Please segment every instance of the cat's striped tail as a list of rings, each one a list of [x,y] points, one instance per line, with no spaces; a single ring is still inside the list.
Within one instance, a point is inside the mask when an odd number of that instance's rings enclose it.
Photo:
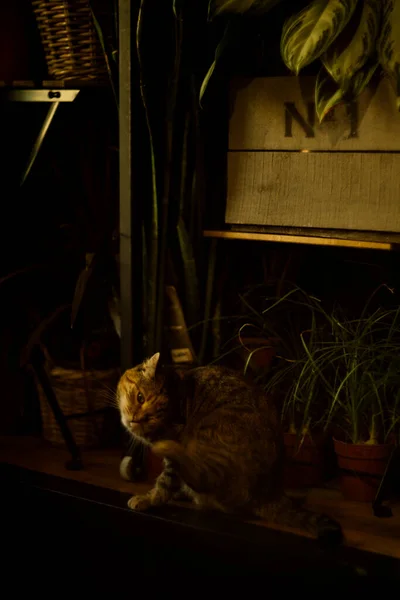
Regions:
[[[343,534],[341,526],[338,522],[326,515],[312,511],[296,505],[295,501],[285,495],[283,497],[266,505],[255,511],[256,516],[266,520],[268,522],[304,531],[309,533],[320,541],[324,546],[336,546],[342,543],[343,539]]]

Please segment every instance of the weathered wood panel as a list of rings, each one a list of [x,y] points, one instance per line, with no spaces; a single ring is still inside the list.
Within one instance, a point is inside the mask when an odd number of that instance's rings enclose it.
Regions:
[[[228,152],[228,192],[226,214],[227,223],[294,227],[344,229],[400,232],[400,154],[392,153],[290,152],[249,152]]]
[[[229,150],[299,150],[362,151],[400,151],[400,116],[396,109],[394,93],[389,82],[385,79],[380,82],[376,89],[371,87],[364,92],[356,103],[350,106],[338,106],[320,126],[315,114],[314,101],[315,78],[311,77],[291,77],[257,78],[250,80],[233,80],[231,93],[232,109],[230,123]]]

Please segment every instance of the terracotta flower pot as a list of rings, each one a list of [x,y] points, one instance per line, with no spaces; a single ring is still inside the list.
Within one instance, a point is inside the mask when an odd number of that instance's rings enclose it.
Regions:
[[[244,346],[243,350],[245,355],[245,360],[247,360],[248,356],[251,352],[254,352],[251,357],[250,362],[251,366],[256,367],[257,369],[269,367],[276,351],[274,345],[274,340],[266,339],[255,337],[242,337],[241,340]]]
[[[341,490],[345,499],[363,502],[372,502],[375,497],[393,449],[393,445],[389,444],[376,445],[356,444],[351,444],[334,439],[334,446],[336,454],[338,458],[338,464],[340,471],[340,484]]]
[[[325,439],[321,434],[314,437],[306,436],[300,448],[298,448],[299,441],[296,435],[291,433],[284,433],[285,456],[284,477],[284,486],[288,488],[313,487],[321,485],[324,479],[324,469]]]

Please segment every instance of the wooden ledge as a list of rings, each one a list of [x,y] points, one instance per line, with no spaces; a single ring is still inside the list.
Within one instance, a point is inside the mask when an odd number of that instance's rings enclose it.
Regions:
[[[298,235],[257,232],[251,232],[216,230],[205,230],[203,233],[204,237],[237,240],[259,241],[277,243],[285,243],[311,245],[338,247],[344,247],[362,249],[384,250],[388,251],[393,250],[399,245],[386,241],[375,241],[337,238],[331,237],[323,237]]]
[[[115,449],[90,450],[83,453],[84,471],[67,471],[63,466],[69,454],[63,449],[50,446],[39,439],[16,437],[0,437],[0,463],[11,465],[84,485],[97,486],[91,489],[103,489],[124,494],[124,507],[129,494],[141,494],[149,489],[149,483],[132,483],[122,480],[119,475],[119,465],[122,451]],[[387,557],[400,560],[400,502],[391,503],[394,517],[382,519],[373,516],[371,505],[344,501],[338,489],[333,488],[313,489],[306,494],[306,506],[313,510],[327,514],[341,523],[344,533],[346,546],[349,551],[360,551],[375,556]],[[296,533],[303,537],[303,533],[280,527],[271,527],[268,523],[261,521],[250,521],[248,526],[255,525],[259,531],[278,530],[284,533]],[[183,514],[193,514],[193,519],[207,520],[206,516],[200,519],[201,515],[195,516],[187,502],[175,504],[183,509]],[[233,526],[233,521],[227,524],[225,517],[220,517],[224,519],[225,526]],[[247,525],[243,521],[241,526]]]

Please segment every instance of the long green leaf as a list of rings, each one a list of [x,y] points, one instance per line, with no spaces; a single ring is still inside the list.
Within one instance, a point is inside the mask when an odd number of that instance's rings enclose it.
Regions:
[[[349,87],[347,91],[352,100],[355,100],[366,88],[375,74],[379,65],[379,64],[375,57],[372,57],[358,72],[357,71],[351,80]]]
[[[71,316],[71,328],[73,328],[78,314],[83,302],[87,287],[94,270],[96,255],[92,253],[88,253],[86,256],[86,263],[85,267],[81,272],[79,276],[76,284],[72,303]]]
[[[19,269],[4,276],[0,278],[0,286],[12,279],[19,276],[20,275],[28,273],[35,270],[44,269],[46,268],[45,265],[31,265],[25,268]]]
[[[255,354],[263,350],[267,349],[271,349],[274,347],[271,345],[264,345],[259,347],[258,347],[253,350],[251,350],[248,354],[243,371],[244,375],[246,375],[252,359]]]
[[[200,304],[199,297],[198,283],[196,263],[193,253],[191,242],[184,222],[181,217],[178,221],[177,229],[178,239],[183,266],[185,289],[185,295],[187,320],[190,325],[196,322],[198,317]]]
[[[337,37],[348,23],[357,4],[357,0],[314,0],[304,9],[287,20],[283,28],[281,40],[281,55],[286,66],[296,74],[304,67],[320,57]]]
[[[92,15],[93,22],[97,33],[102,50],[109,78],[110,83],[118,111],[119,109],[119,105],[118,96],[116,88],[116,83],[114,80],[114,74],[112,66],[111,67],[112,63],[115,63],[116,57],[116,50],[110,49],[106,43],[104,36],[103,31],[99,22],[93,10],[92,6],[90,6],[90,10]]]
[[[376,49],[376,42],[379,30],[381,18],[381,0],[365,0],[362,4],[358,3],[361,8],[361,13],[355,32],[354,27],[353,19],[351,19],[347,26],[321,58],[323,64],[330,75],[342,89],[347,89],[355,73],[360,70],[374,53]],[[357,7],[353,16],[359,12]]]
[[[322,66],[319,72],[316,80],[315,91],[315,108],[319,121],[322,122],[323,120],[330,111],[343,102],[344,92],[335,82]]]
[[[232,18],[228,21],[221,39],[216,48],[213,61],[204,78],[200,89],[199,100],[200,106],[202,105],[202,101],[211,78],[219,62],[228,48],[231,48],[238,44],[240,40],[240,23],[236,18]]]
[[[200,365],[203,364],[207,343],[208,325],[210,321],[212,306],[213,292],[214,288],[217,257],[218,240],[215,238],[211,240],[210,247],[209,257],[207,278],[205,298],[204,321],[200,345],[200,349],[198,355]]]
[[[149,339],[148,322],[149,314],[148,316],[149,304],[149,292],[152,288],[149,284],[149,276],[153,275],[149,271],[148,245],[148,241],[146,233],[145,222],[142,221],[141,241],[142,253],[142,263],[141,267],[142,273],[142,313],[143,323],[147,324],[146,330],[144,335],[145,339],[145,350],[146,354],[151,354],[149,347]]]
[[[173,14],[175,18],[179,19],[181,14],[182,8],[182,0],[173,0],[172,7]]]
[[[210,20],[219,15],[224,14],[238,15],[248,12],[255,15],[265,14],[282,0],[210,0],[208,10],[208,15]],[[214,59],[205,76],[200,89],[199,101],[201,107],[203,97],[210,81],[219,62],[227,49],[238,44],[240,40],[240,21],[235,18],[231,18],[226,25],[223,35],[215,51]]]
[[[151,207],[151,222],[147,236],[148,246],[148,290],[147,299],[148,303],[147,320],[147,350],[150,355],[157,351],[156,342],[157,288],[157,284],[159,257],[159,233],[157,172],[153,134],[150,119],[149,111],[145,89],[146,84],[144,78],[144,68],[142,54],[143,16],[145,5],[145,0],[141,0],[138,14],[136,32],[136,48],[139,66],[139,78],[141,99],[144,110],[149,142],[150,155],[151,175],[152,202]]]
[[[219,15],[224,14],[243,14],[249,11],[252,14],[260,14],[268,12],[272,8],[282,0],[210,0],[208,10],[208,15],[210,20]]]
[[[114,326],[115,331],[120,339],[121,337],[121,313],[120,298],[115,288],[112,287],[110,296],[108,302],[108,306],[109,314]]]
[[[336,83],[323,67],[320,70],[317,77],[315,91],[315,103],[316,111],[319,121],[322,122],[329,112],[344,102],[348,102],[355,101],[360,94],[365,90],[375,73],[378,67],[378,63],[375,58],[372,58],[358,71],[354,74],[350,80],[346,82],[345,87],[339,87]]]
[[[169,245],[171,203],[174,204],[173,170],[172,169],[173,161],[174,143],[177,136],[177,130],[175,122],[182,71],[182,51],[184,35],[184,22],[179,11],[174,21],[175,29],[175,49],[174,62],[167,99],[167,107],[165,123],[165,149],[163,171],[163,194],[161,206],[159,253],[159,261],[157,283],[157,307],[155,337],[155,347],[158,351],[162,346],[164,327],[164,320],[165,284],[167,260]],[[177,9],[182,7],[177,5]]]
[[[397,0],[385,0],[381,33],[378,43],[378,51],[380,63],[384,69],[389,75],[394,84],[397,101],[396,99],[398,110],[400,110],[400,2]]]

